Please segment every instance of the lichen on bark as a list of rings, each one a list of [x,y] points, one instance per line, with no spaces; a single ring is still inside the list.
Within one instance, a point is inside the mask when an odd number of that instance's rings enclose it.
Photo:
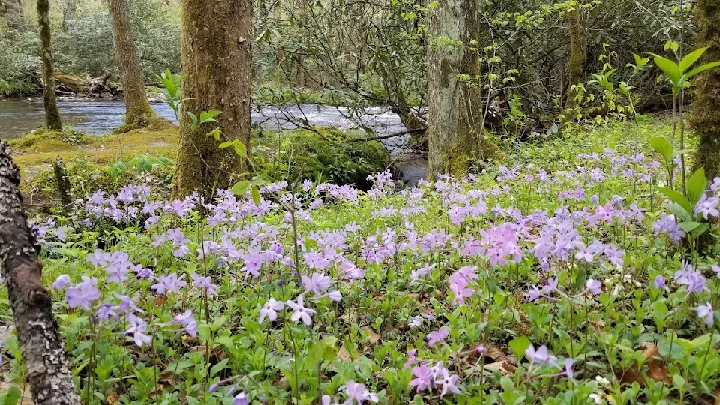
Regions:
[[[45,123],[47,128],[53,130],[62,130],[62,124],[60,115],[56,104],[55,91],[55,81],[53,65],[53,60],[51,48],[51,36],[49,16],[49,9],[50,7],[49,0],[37,0],[37,7],[38,23],[40,31],[41,49],[41,57],[43,64],[43,99],[45,114]]]

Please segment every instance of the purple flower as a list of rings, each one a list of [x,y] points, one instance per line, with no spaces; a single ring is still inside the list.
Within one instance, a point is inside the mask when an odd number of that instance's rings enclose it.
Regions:
[[[100,298],[100,294],[96,287],[97,285],[97,278],[89,278],[83,275],[82,277],[84,281],[66,290],[66,300],[70,308],[75,308],[79,307],[86,310],[90,310],[92,302]]]
[[[138,317],[131,314],[128,316],[128,320],[131,326],[123,334],[128,335],[133,334],[133,339],[137,346],[141,347],[145,344],[149,344],[152,340],[150,336],[149,336],[144,333],[147,327],[147,323]]]
[[[52,284],[52,288],[56,290],[61,290],[65,288],[70,285],[71,285],[71,280],[69,276],[67,275],[60,275],[62,276],[57,277],[55,281]]]
[[[104,303],[99,306],[96,312],[96,317],[97,315],[98,320],[103,321],[108,319],[111,317],[117,317],[114,306],[108,303]]]
[[[297,303],[290,300],[285,303],[294,310],[294,312],[291,317],[292,322],[296,322],[302,318],[303,323],[310,327],[312,322],[311,315],[316,313],[316,311],[305,307],[303,301],[303,295],[299,295],[297,299]]]
[[[564,367],[565,365],[563,372],[560,374],[567,376],[570,380],[574,380],[574,372],[572,368],[572,367],[574,363],[574,359],[570,358],[566,358],[564,362]]]
[[[689,263],[683,261],[681,270],[677,271],[674,275],[674,278],[677,284],[682,285],[687,285],[689,293],[699,293],[703,291],[710,291],[706,285],[706,278],[699,271],[695,271]]]
[[[319,296],[326,290],[331,286],[332,282],[331,278],[327,276],[317,273],[313,273],[310,277],[303,275],[301,276],[302,282],[306,292],[314,292],[316,296]]]
[[[410,349],[412,350],[408,350],[408,359],[404,365],[404,368],[408,368],[416,361],[416,357],[417,349]]]
[[[704,219],[707,220],[709,215],[713,217],[717,217],[720,216],[720,212],[717,208],[718,204],[718,198],[714,197],[710,197],[701,199],[696,205],[694,210],[695,216],[702,214]]]
[[[664,288],[666,284],[666,282],[665,278],[661,275],[657,275],[654,281],[655,288]]]
[[[557,358],[549,353],[547,348],[545,345],[541,346],[536,350],[531,344],[525,352],[525,353],[529,360],[534,364],[536,363],[541,366],[546,365],[551,365],[556,366]]]
[[[233,399],[233,405],[247,405],[249,404],[249,400],[247,396],[244,391],[242,391],[236,395]]]
[[[594,295],[597,295],[602,293],[602,284],[600,281],[592,279],[588,279],[586,283],[586,289]]]
[[[166,276],[162,276],[156,279],[156,283],[151,286],[151,289],[155,290],[157,294],[163,294],[167,291],[176,292],[188,284],[184,281],[184,274],[181,278],[175,273],[171,273]]]
[[[186,310],[183,314],[179,314],[174,317],[173,321],[170,322],[170,324],[180,324],[188,334],[193,337],[197,337],[197,324],[195,319],[193,318],[191,310]]]
[[[698,317],[703,318],[705,323],[709,326],[713,324],[714,318],[714,314],[713,309],[710,303],[706,303],[706,304],[698,306],[696,309]]]
[[[364,384],[357,383],[352,380],[346,382],[345,386],[339,388],[342,390],[343,388],[351,404],[353,400],[358,402],[356,403],[360,405],[367,401],[378,402],[378,398],[377,394],[369,392],[366,388]]]
[[[140,313],[144,313],[144,311],[135,305],[130,298],[131,297],[116,294],[116,297],[120,300],[120,304],[116,308],[126,314],[130,314],[133,311]]]
[[[449,330],[445,325],[438,330],[439,331],[431,332],[427,335],[428,345],[431,346],[435,345],[436,343],[440,341],[444,341],[449,335]]]
[[[108,253],[106,253],[99,249],[96,249],[93,254],[86,257],[86,260],[92,264],[96,267],[101,267],[106,265],[109,263],[111,255]]]
[[[200,277],[197,273],[193,272],[191,276],[195,288],[205,289],[208,297],[211,297],[217,294],[217,290],[218,286],[213,284],[210,277]]]
[[[450,391],[456,394],[460,393],[459,388],[455,385],[459,378],[457,375],[450,375],[448,368],[443,368],[440,375],[435,378],[435,383],[442,386],[440,397],[444,397],[448,391]]]
[[[413,376],[415,377],[409,384],[410,387],[415,387],[417,393],[431,388],[433,383],[433,375],[432,370],[425,365],[426,364],[422,364],[413,368]]]
[[[284,303],[277,301],[273,298],[270,298],[268,301],[260,311],[260,317],[259,321],[262,322],[267,317],[271,321],[275,321],[278,316],[276,311],[282,310],[284,307]]]

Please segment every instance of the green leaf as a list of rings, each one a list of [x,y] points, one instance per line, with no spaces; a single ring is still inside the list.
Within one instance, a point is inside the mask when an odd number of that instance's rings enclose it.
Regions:
[[[233,144],[236,154],[241,157],[246,158],[247,156],[247,149],[244,143],[243,144],[240,140],[234,139]]]
[[[688,213],[685,209],[678,204],[674,202],[669,202],[667,205],[668,210],[673,214],[674,214],[678,222],[687,222],[692,221],[692,215]]]
[[[531,343],[530,339],[526,336],[518,336],[510,341],[508,344],[510,348],[513,352],[518,360],[522,358],[525,354],[525,351],[530,347]]]
[[[688,80],[697,75],[707,70],[720,66],[720,62],[712,62],[698,67],[689,72],[684,76],[685,80]]]
[[[231,192],[236,195],[244,195],[250,187],[251,183],[250,181],[240,181],[234,185],[231,189]]]
[[[665,158],[666,162],[672,161],[672,154],[673,149],[672,145],[669,141],[664,138],[660,137],[654,137],[649,141],[652,148]]]
[[[679,87],[681,84],[682,72],[677,64],[669,59],[663,57],[655,54],[654,59],[655,64],[662,70],[666,77],[670,80],[674,87]]]
[[[261,196],[259,190],[259,189],[257,186],[253,185],[252,190],[252,198],[256,205],[259,205],[261,201]]]
[[[224,149],[233,145],[233,143],[231,142],[222,142],[219,146],[220,149]]]
[[[682,194],[677,191],[668,188],[662,187],[658,187],[658,190],[662,193],[669,199],[679,205],[692,217],[693,213],[693,208],[689,201]]]
[[[11,385],[8,389],[5,395],[5,398],[4,405],[14,405],[18,403],[22,395],[22,391],[16,386],[15,385]]]
[[[695,222],[683,222],[679,223],[679,225],[683,230],[684,231],[688,233],[692,231],[702,224],[701,223]]]
[[[688,197],[690,204],[694,207],[702,196],[705,190],[707,185],[707,181],[705,176],[704,169],[701,167],[688,179],[687,184],[687,191]]]
[[[680,62],[679,67],[681,72],[684,72],[692,66],[703,54],[708,48],[704,47],[691,52],[683,58]]]
[[[694,152],[694,149],[683,149],[673,152],[672,156],[674,159],[674,157],[689,153]]]
[[[210,373],[211,376],[215,376],[218,372],[222,371],[226,366],[229,360],[228,358],[225,358],[211,368]]]
[[[690,233],[693,238],[697,238],[704,233],[709,229],[709,224],[707,223],[701,223],[701,224],[690,232]]]
[[[217,110],[211,110],[207,111],[202,111],[200,115],[200,124],[208,122],[215,122],[217,121],[213,118],[220,114],[221,114],[221,112]]]

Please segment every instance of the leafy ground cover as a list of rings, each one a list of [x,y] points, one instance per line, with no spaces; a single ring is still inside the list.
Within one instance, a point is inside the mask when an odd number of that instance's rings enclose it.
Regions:
[[[373,187],[365,193],[348,186],[303,182],[270,184],[261,189],[261,201],[221,191],[215,201],[202,201],[194,197],[176,201],[154,200],[145,184],[128,184],[115,193],[97,192],[78,201],[70,215],[45,219],[34,227],[44,252],[44,279],[56,296],[55,310],[75,367],[78,384],[87,403],[230,404],[266,403],[511,404],[613,404],[713,403],[720,370],[715,323],[720,270],[717,266],[717,195],[720,182],[691,177],[688,204],[667,202],[659,186],[668,186],[660,155],[650,152],[649,139],[670,131],[662,122],[649,120],[640,124],[614,123],[516,150],[505,164],[464,180],[447,178],[398,191],[387,172],[372,176]],[[15,338],[4,341],[5,368],[13,381],[23,381],[24,372]],[[7,300],[0,308],[8,319]]]

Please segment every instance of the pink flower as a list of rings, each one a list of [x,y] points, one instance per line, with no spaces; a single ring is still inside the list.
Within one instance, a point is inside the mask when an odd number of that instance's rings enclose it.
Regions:
[[[295,311],[292,315],[291,318],[292,321],[296,322],[302,318],[303,323],[310,327],[312,322],[311,315],[316,313],[316,311],[305,307],[303,301],[303,295],[299,295],[297,299],[297,303],[291,301],[287,301],[287,305]]]
[[[427,337],[428,341],[428,345],[432,346],[438,342],[441,341],[445,340],[449,335],[449,330],[446,326],[442,326],[439,330],[434,332],[430,332]]]
[[[277,312],[275,312],[284,308],[284,303],[276,301],[274,298],[270,298],[264,306],[260,311],[260,323],[267,317],[271,321],[275,321],[277,318]]]

